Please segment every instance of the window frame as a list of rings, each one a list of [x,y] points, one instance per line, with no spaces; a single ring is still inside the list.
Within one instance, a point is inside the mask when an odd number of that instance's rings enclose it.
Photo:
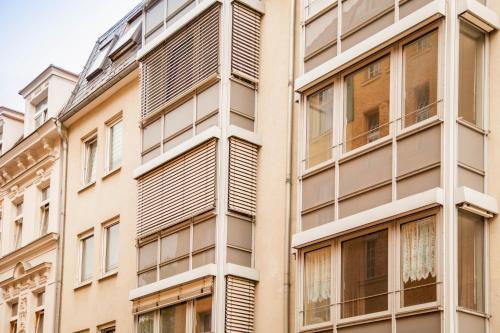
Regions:
[[[17,201],[13,202],[14,206],[15,214],[13,221],[14,226],[13,231],[14,229],[13,242],[13,249],[16,250],[22,247],[23,226],[24,218],[23,220],[24,212],[24,198],[22,198]],[[21,212],[19,212],[19,207],[22,206]]]
[[[297,279],[298,287],[296,295],[297,308],[296,313],[300,330],[311,330],[330,329],[334,326],[348,325],[354,323],[402,315],[410,315],[438,309],[444,303],[442,283],[444,275],[444,252],[442,240],[443,234],[443,208],[435,207],[429,209],[413,212],[407,215],[390,219],[382,220],[378,224],[360,229],[351,230],[327,240],[310,245],[299,250],[297,269]],[[383,230],[388,230],[388,277],[388,290],[387,294],[388,302],[388,309],[384,311],[345,318],[341,318],[342,294],[342,243],[363,236]],[[400,301],[402,291],[401,276],[401,225],[408,223],[420,221],[430,217],[435,219],[436,227],[436,301],[403,307]],[[323,248],[331,246],[331,267],[332,271],[331,296],[331,311],[330,322],[308,325],[304,324],[305,262],[305,253]]]
[[[9,332],[16,333],[17,333],[19,316],[19,300],[20,299],[16,298],[15,299],[8,301],[10,313],[9,320]],[[16,313],[17,314],[13,315],[13,308],[14,304],[17,308]],[[13,328],[14,327],[17,329],[13,330]]]
[[[123,164],[124,140],[124,133],[123,128],[124,124],[123,119],[123,112],[121,111],[116,115],[112,117],[112,118],[105,122],[106,130],[106,138],[105,161],[105,166],[104,173],[107,174],[111,173],[121,168]],[[115,167],[112,164],[112,151],[113,147],[112,142],[112,136],[113,132],[112,128],[121,122],[122,130],[121,141],[122,147],[120,150],[120,160]]]
[[[82,176],[81,181],[83,186],[88,186],[96,182],[98,176],[97,173],[97,166],[98,158],[97,160],[99,144],[98,143],[98,136],[97,129],[96,129],[90,133],[82,139]],[[94,157],[94,176],[90,175],[87,175],[89,169],[90,157],[89,153],[90,149],[90,145],[94,143],[96,144],[96,151]]]
[[[34,130],[38,129],[40,127],[47,121],[48,111],[48,99],[46,96],[44,99],[35,105],[35,110],[33,118],[34,124]],[[42,103],[45,103],[44,107],[39,109],[38,109]],[[37,118],[38,120],[41,116],[41,122],[37,124]]]
[[[39,206],[39,235],[40,237],[48,233],[50,208],[50,184],[47,184],[47,185],[40,188],[40,198],[41,198]],[[43,199],[43,195],[44,191],[47,191],[47,197]]]
[[[36,301],[34,309],[35,317],[35,328],[34,332],[36,333],[42,333],[43,331],[44,326],[43,326],[45,321],[44,318],[45,317],[46,291],[45,289],[41,289],[34,292],[33,295],[36,299],[42,295],[43,293],[43,303],[39,305]],[[42,330],[41,332],[38,330],[39,326],[38,326],[40,319],[42,322]]]
[[[77,261],[78,265],[77,274],[77,287],[82,286],[88,284],[92,282],[95,276],[94,265],[94,258],[93,258],[95,243],[94,245],[95,237],[94,228],[88,230],[79,234],[77,239],[78,243],[78,256]],[[93,238],[92,243],[92,249],[90,250],[91,256],[91,265],[92,275],[87,279],[83,280],[83,267],[84,261],[83,263],[84,249],[84,242],[90,238]]]
[[[103,278],[114,274],[118,272],[119,268],[119,245],[117,249],[116,248],[117,254],[117,262],[115,267],[107,268],[107,256],[108,258],[107,238],[110,227],[118,226],[117,245],[120,241],[120,216],[117,216],[101,224],[101,257],[100,274],[101,278]]]

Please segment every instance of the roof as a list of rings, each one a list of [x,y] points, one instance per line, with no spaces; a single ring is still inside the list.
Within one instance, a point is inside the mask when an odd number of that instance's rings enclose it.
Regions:
[[[21,112],[4,106],[0,106],[0,115],[3,115],[15,120],[22,121],[24,120],[24,113]]]
[[[141,47],[142,38],[138,38],[135,43],[130,49],[126,49],[120,57],[116,57],[114,62],[109,57],[110,52],[115,52],[118,44],[120,44],[120,37],[129,36],[130,23],[136,19],[141,19],[140,14],[142,13],[143,3],[141,2],[119,21],[111,27],[108,31],[98,38],[73,91],[68,102],[58,116],[64,121],[68,119],[96,98],[126,75],[138,67],[138,63],[136,59],[137,50]],[[140,30],[139,37],[141,37]]]
[[[72,72],[57,66],[51,64],[38,75],[23,88],[19,92],[20,95],[25,96],[31,92],[34,89],[41,83],[47,79],[51,74],[58,74],[62,76],[68,77],[76,81],[79,75]]]

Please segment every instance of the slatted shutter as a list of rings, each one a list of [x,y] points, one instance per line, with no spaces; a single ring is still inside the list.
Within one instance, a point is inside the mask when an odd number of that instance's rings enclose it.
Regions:
[[[226,305],[225,328],[225,333],[254,333],[254,314],[255,292],[255,282],[231,276],[228,276],[226,280]]]
[[[216,194],[216,140],[212,139],[187,153],[139,178],[138,183],[138,225],[137,233],[139,238],[205,211],[215,208]]]
[[[260,41],[260,34],[261,14],[258,12],[236,1],[233,4],[232,46],[232,61],[231,65],[233,74],[252,81],[257,81],[259,76]]]
[[[142,118],[161,108],[172,99],[218,72],[219,66],[219,56],[220,4],[216,3],[197,19],[168,39],[142,61],[141,79],[142,101]]]
[[[258,147],[255,145],[240,139],[233,137],[230,138],[229,155],[229,168],[228,201],[229,209],[238,212],[248,215],[254,216],[256,212],[256,198],[257,176],[257,159]]]

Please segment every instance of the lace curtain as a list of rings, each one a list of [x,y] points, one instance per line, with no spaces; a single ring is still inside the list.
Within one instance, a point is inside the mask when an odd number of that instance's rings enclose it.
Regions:
[[[436,232],[435,223],[434,219],[430,218],[421,221],[408,223],[404,224],[401,229],[402,245],[402,277],[404,283],[413,282],[425,279],[429,277],[436,277],[435,258],[436,250],[435,252]]]
[[[305,273],[306,301],[310,303],[316,303],[331,299],[330,298],[331,270],[330,247],[324,248],[306,253],[305,258]]]

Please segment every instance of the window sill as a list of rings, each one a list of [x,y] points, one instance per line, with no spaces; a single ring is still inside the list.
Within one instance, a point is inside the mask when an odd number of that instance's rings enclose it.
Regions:
[[[392,314],[388,311],[385,311],[377,313],[363,315],[350,318],[340,319],[337,325],[337,328],[352,327],[352,326],[361,325],[366,323],[370,323],[378,321],[382,321],[387,320],[392,318]]]
[[[490,316],[492,315],[481,312],[480,312],[473,310],[468,309],[461,307],[457,307],[456,311],[459,312],[475,316],[484,318],[489,319],[492,317]]]
[[[117,277],[119,271],[115,270],[114,271],[108,272],[102,275],[98,280],[99,283],[109,279]]]
[[[395,318],[401,318],[408,317],[421,314],[443,311],[442,307],[436,304],[436,302],[431,302],[433,303],[423,304],[417,305],[410,308],[403,308],[399,309],[395,316],[397,317]]]
[[[116,174],[120,172],[122,167],[120,166],[117,167],[109,171],[104,175],[103,175],[101,179],[104,181],[106,179],[110,177],[115,174]]]
[[[85,288],[91,286],[91,285],[93,281],[91,280],[87,280],[89,281],[82,282],[77,285],[74,287],[74,291],[77,291]]]
[[[79,194],[89,189],[94,187],[96,183],[96,181],[94,181],[92,182],[81,186],[79,190],[76,192]]]

